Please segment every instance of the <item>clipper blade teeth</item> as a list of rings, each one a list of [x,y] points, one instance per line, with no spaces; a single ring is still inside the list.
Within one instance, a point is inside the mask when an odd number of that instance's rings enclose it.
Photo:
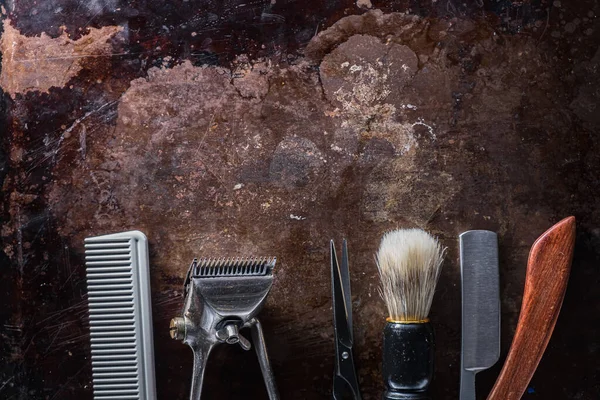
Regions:
[[[235,276],[262,276],[269,275],[274,267],[276,262],[276,257],[239,257],[235,258],[208,258],[194,259],[192,263],[193,277],[212,277]]]

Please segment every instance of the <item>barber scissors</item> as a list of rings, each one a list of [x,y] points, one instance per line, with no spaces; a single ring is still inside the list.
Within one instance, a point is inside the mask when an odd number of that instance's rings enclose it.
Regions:
[[[335,347],[336,356],[333,383],[333,391],[332,396],[333,400],[351,399],[356,400],[361,400],[353,357],[353,343],[352,310],[348,261],[347,243],[344,238],[342,246],[342,259],[341,266],[338,262],[333,239],[330,242],[330,247],[332,278],[333,312],[334,320],[334,325]]]

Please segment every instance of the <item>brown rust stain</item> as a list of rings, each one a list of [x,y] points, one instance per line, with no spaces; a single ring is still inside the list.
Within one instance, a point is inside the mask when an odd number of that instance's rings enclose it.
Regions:
[[[3,23],[4,30],[0,42],[0,50],[2,54],[2,67],[0,77],[0,85],[4,91],[10,94],[13,98],[17,95],[32,91],[48,92],[51,87],[64,87],[72,77],[76,76],[84,66],[86,59],[110,56],[111,50],[110,39],[124,28],[117,26],[107,26],[100,28],[90,28],[87,34],[76,40],[70,39],[68,33],[64,31],[60,36],[53,38],[42,32],[39,36],[29,37],[21,34],[17,29],[12,26],[10,19],[6,18]]]

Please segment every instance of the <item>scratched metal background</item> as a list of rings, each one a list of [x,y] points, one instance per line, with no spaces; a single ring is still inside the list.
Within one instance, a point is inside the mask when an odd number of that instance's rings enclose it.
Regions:
[[[600,6],[597,1],[402,1],[176,0],[17,0],[2,2],[3,21],[0,167],[2,244],[0,255],[0,399],[92,399],[82,241],[86,236],[136,228],[147,232],[151,249],[156,367],[159,398],[186,399],[192,364],[189,348],[168,339],[168,320],[181,309],[181,283],[192,256],[270,254],[278,256],[275,285],[262,316],[275,375],[283,399],[313,399],[330,397],[333,354],[327,245],[329,238],[349,238],[356,339],[355,352],[364,399],[377,399],[380,394],[380,334],[385,314],[378,294],[373,255],[383,231],[400,226],[420,226],[437,234],[450,249],[431,314],[437,334],[437,369],[433,390],[435,399],[457,399],[460,338],[460,294],[456,235],[467,228],[491,229],[499,232],[502,264],[502,352],[505,357],[518,317],[528,248],[536,237],[560,218],[572,214],[578,218],[576,254],[565,303],[552,340],[524,399],[596,399],[600,397],[599,335],[600,187],[599,103],[600,71]],[[265,393],[254,354],[225,346],[211,357],[204,391],[206,399],[265,398]],[[478,378],[478,398],[486,398],[502,362]]]

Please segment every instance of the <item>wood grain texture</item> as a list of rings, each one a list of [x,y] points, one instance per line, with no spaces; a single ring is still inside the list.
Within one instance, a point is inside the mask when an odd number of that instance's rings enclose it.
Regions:
[[[568,217],[556,224],[539,237],[533,245],[529,255],[523,300],[519,319],[514,338],[505,363],[499,376],[487,400],[516,400],[521,398],[535,371],[550,339],[560,311],[568,281],[571,265],[575,239],[575,217]]]

